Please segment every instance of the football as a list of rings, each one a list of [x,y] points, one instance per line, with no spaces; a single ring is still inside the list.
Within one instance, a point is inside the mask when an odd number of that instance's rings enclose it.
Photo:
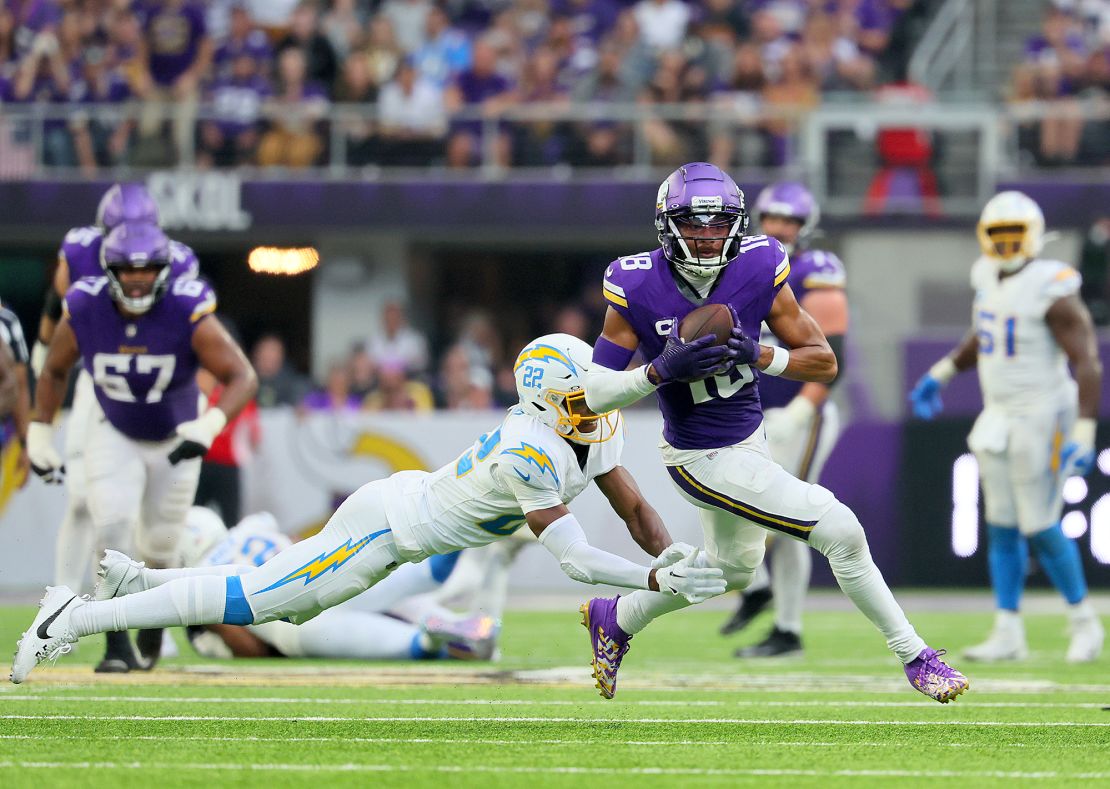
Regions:
[[[713,334],[716,338],[714,345],[723,345],[729,338],[732,325],[732,316],[728,307],[722,304],[706,304],[692,311],[683,318],[679,326],[679,335],[684,342],[690,342],[706,335]]]

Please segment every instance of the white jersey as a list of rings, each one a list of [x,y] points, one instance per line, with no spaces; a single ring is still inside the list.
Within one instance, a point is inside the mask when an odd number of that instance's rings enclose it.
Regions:
[[[1066,354],[1059,346],[1045,320],[1046,311],[1056,300],[1078,293],[1082,279],[1075,269],[1060,261],[1034,259],[1014,275],[999,279],[997,266],[985,258],[981,258],[972,266],[971,283],[975,291],[972,318],[979,338],[978,372],[986,408],[997,407],[1011,414],[1037,412],[1058,408],[1077,399],[1077,388],[1068,370]]]
[[[591,480],[619,466],[624,439],[623,425],[619,425],[612,439],[588,446],[585,465],[581,465],[572,446],[551,428],[514,407],[499,427],[482,436],[455,461],[434,472],[400,472],[389,479],[391,489],[386,502],[386,515],[401,555],[411,562],[465,547],[477,547],[512,534],[526,522],[525,513],[569,503],[584,490]]]
[[[291,540],[284,534],[274,529],[272,519],[267,516],[250,515],[228,530],[227,537],[204,555],[199,566],[237,565],[258,567],[292,544]]]

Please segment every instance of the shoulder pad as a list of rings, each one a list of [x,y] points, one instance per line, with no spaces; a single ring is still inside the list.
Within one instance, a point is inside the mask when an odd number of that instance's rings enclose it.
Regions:
[[[649,274],[658,263],[652,253],[644,252],[620,257],[610,263],[606,269],[603,284],[603,294],[607,301],[619,307],[628,308],[628,294],[633,292],[648,279]]]
[[[831,288],[844,288],[846,284],[846,274],[843,264],[836,255],[830,252],[815,250],[809,250],[796,257],[793,265],[801,275],[803,285],[808,289]]]
[[[169,291],[165,298],[172,300],[178,305],[178,309],[187,316],[190,323],[195,323],[205,316],[214,312],[217,308],[217,300],[215,292],[207,282],[201,279],[180,278],[172,280]]]
[[[561,483],[561,473],[554,453],[547,450],[542,443],[523,439],[519,440],[503,442],[498,464],[506,466],[522,480],[533,487],[558,489]]]
[[[175,240],[171,240],[170,244],[171,260],[171,276],[175,278],[194,279],[199,276],[199,261],[195,252],[191,247]]]

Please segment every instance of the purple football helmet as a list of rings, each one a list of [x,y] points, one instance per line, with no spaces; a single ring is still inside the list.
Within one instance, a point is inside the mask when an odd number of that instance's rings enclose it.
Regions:
[[[102,197],[97,209],[96,222],[106,233],[122,224],[130,222],[160,225],[160,218],[157,204],[145,186],[135,183],[114,184]]]
[[[170,241],[155,224],[122,224],[109,233],[102,244],[100,252],[101,264],[109,281],[109,288],[113,299],[128,312],[139,314],[147,312],[165,293],[169,285],[171,270]],[[121,270],[152,269],[157,272],[149,291],[136,295],[129,295],[119,277]]]
[[[761,191],[756,201],[755,207],[757,216],[771,215],[789,217],[802,223],[796,240],[802,241],[814,231],[820,218],[819,206],[807,188],[798,182],[778,182],[768,186]]]
[[[663,253],[677,268],[692,275],[702,277],[717,273],[737,257],[749,221],[744,195],[732,178],[713,164],[696,162],[684,165],[675,171],[661,184],[657,196],[655,223]],[[717,232],[706,235],[705,228],[718,228]]]

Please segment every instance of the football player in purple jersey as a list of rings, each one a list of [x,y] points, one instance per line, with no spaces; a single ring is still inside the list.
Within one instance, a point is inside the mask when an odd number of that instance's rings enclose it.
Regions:
[[[844,266],[834,254],[810,248],[807,243],[818,222],[819,209],[811,193],[799,182],[782,182],[766,187],[756,199],[755,211],[764,234],[781,242],[791,257],[791,269],[786,281],[802,309],[814,318],[826,337],[841,367],[843,342],[849,319]],[[774,460],[799,479],[816,483],[836,441],[840,426],[836,405],[828,399],[831,384],[790,380],[784,377],[760,376],[758,386],[769,452]],[[811,552],[804,540],[769,540],[770,559],[758,566],[751,585],[742,592],[740,605],[720,631],[725,635],[743,629],[773,600],[775,605],[775,620],[771,632],[762,642],[736,651],[737,657],[769,657],[801,653],[802,612],[811,572]],[[765,330],[760,337],[760,342],[771,347],[779,344],[774,334]]]
[[[870,556],[864,531],[854,514],[826,489],[793,476],[773,460],[767,446],[757,380],[760,376],[782,376],[805,382],[829,383],[837,373],[836,357],[816,321],[800,308],[788,281],[791,266],[784,246],[772,237],[745,235],[749,218],[743,194],[731,177],[710,163],[691,163],[679,168],[662,183],[657,194],[655,221],[660,248],[616,259],[606,270],[602,289],[608,305],[603,331],[596,344],[586,387],[587,405],[598,413],[625,406],[655,392],[664,419],[662,458],[680,494],[697,507],[705,539],[704,561],[723,570],[730,589],[744,590],[762,560],[768,531],[806,542],[826,556],[842,589],[885,637],[889,648],[901,659],[912,687],[943,704],[968,689],[968,679],[950,667],[916,634]],[[581,608],[592,642],[596,682],[604,697],[614,695],[618,669],[632,637],[658,616],[690,604],[676,597],[640,591],[614,598],[595,598]],[[729,306],[735,324],[725,345],[708,335],[687,343],[677,334],[681,320],[698,306],[717,303]],[[762,345],[757,340],[764,321],[782,345]],[[627,370],[637,349],[647,363]]]
[[[212,314],[216,307],[216,295],[202,279],[171,278],[171,242],[155,224],[121,224],[108,234],[101,247],[102,277],[77,279],[68,290],[36,391],[36,416],[28,431],[28,450],[33,470],[49,482],[61,480],[64,464],[53,445],[53,420],[61,405],[71,368],[80,359],[89,377],[103,418],[89,420],[84,446],[87,503],[99,549],[135,545],[151,566],[170,567],[177,560],[176,544],[197,486],[201,457],[229,419],[235,417],[257,389],[256,376],[239,347]],[[125,634],[125,644],[111,646],[99,670],[128,671],[135,663]],[[195,377],[201,367],[225,386],[219,404],[205,407]],[[157,657],[161,639],[160,632],[139,649],[149,660]]]
[[[62,314],[62,301],[71,284],[85,277],[100,277],[104,275],[100,259],[101,246],[106,235],[115,228],[126,223],[159,224],[158,206],[144,185],[133,183],[119,183],[109,188],[99,201],[94,225],[72,228],[66,235],[60,248],[53,282],[48,290],[31,359],[33,374],[39,377],[57,323]],[[83,458],[88,427],[100,413],[89,374],[81,369],[78,376],[66,430],[63,456],[65,461],[66,508],[56,541],[55,562],[55,582],[77,589],[84,587],[91,568],[94,575],[99,553],[94,547],[97,539],[86,501],[86,477]],[[192,249],[176,241],[170,241],[170,278],[195,278],[199,271],[198,259]],[[109,635],[109,652],[131,657],[131,649],[125,633]],[[104,666],[118,666],[118,660],[114,660]]]

